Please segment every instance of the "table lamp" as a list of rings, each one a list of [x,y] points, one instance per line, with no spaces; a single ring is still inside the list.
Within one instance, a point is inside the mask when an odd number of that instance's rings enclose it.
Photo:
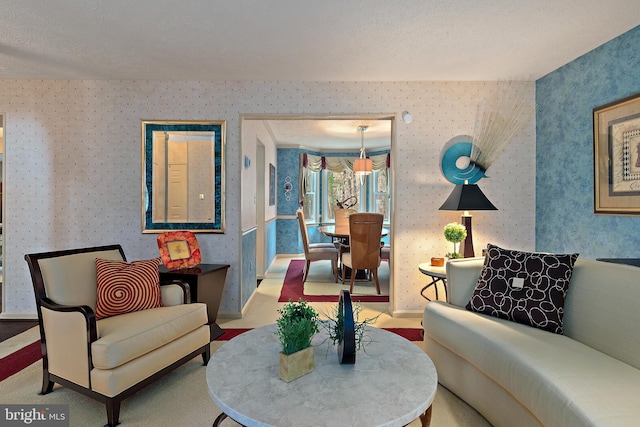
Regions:
[[[464,247],[463,256],[466,258],[475,256],[473,245],[472,232],[472,218],[469,211],[476,210],[498,210],[487,198],[481,190],[476,184],[470,184],[466,183],[456,185],[454,189],[446,200],[438,210],[447,210],[464,211],[462,217],[462,223],[465,227],[467,231],[467,235],[464,241]]]

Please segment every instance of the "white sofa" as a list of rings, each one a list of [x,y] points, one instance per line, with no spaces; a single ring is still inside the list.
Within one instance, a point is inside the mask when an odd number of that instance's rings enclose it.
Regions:
[[[426,351],[436,366],[440,383],[476,409],[494,426],[640,426],[640,268],[579,258],[575,265],[564,307],[564,334],[560,335],[529,326],[468,311],[465,307],[472,295],[483,265],[483,258],[453,260],[447,263],[448,302],[439,301],[429,302],[425,308],[423,322]]]

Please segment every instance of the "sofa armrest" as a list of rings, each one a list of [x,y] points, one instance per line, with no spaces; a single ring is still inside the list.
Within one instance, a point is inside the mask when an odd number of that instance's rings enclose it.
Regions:
[[[448,294],[448,302],[453,305],[461,307],[465,307],[471,298],[481,272],[484,261],[483,257],[476,258],[454,259],[446,263],[447,286]]]
[[[169,281],[160,282],[161,296],[163,306],[172,306],[191,303],[190,290],[189,284],[180,280],[173,280]]]
[[[42,318],[41,333],[44,366],[50,373],[72,381],[90,389],[89,375],[92,368],[91,355],[91,343],[97,340],[98,334],[96,320],[93,309],[88,306],[67,306],[57,304],[44,297],[40,302]]]

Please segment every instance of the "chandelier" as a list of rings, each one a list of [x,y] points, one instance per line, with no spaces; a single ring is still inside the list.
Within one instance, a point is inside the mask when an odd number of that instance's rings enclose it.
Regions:
[[[361,133],[361,145],[360,154],[359,158],[355,160],[353,168],[354,174],[363,178],[364,175],[368,175],[372,173],[372,160],[367,158],[366,157],[365,149],[364,144],[364,133],[368,128],[368,126],[362,125],[356,129]]]

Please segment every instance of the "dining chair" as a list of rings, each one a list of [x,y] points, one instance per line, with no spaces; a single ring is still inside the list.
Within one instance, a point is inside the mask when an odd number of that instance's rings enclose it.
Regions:
[[[380,249],[381,259],[383,259],[389,261],[390,259],[391,248],[389,244],[382,244]]]
[[[347,266],[351,268],[350,293],[353,293],[353,287],[357,270],[368,270],[372,273],[376,286],[377,294],[381,294],[378,276],[378,268],[380,264],[380,246],[383,222],[383,215],[376,213],[356,213],[349,216],[350,237],[349,240],[350,252],[342,254],[342,276],[343,284]]]
[[[296,212],[303,244],[306,262],[303,274],[303,283],[306,282],[311,262],[311,261],[322,260],[330,260],[331,262],[335,283],[338,283],[338,271],[337,267],[338,255],[338,250],[333,243],[316,243],[310,244],[303,210],[299,209]]]
[[[337,209],[335,212],[335,226],[338,227],[344,227],[349,225],[349,216],[354,213],[356,213],[356,210],[352,209]]]
[[[348,228],[349,224],[349,216],[358,211],[348,208],[350,209],[337,209],[335,212],[335,226],[336,230],[340,228]],[[339,253],[338,256],[339,261],[342,257],[342,254],[349,251],[348,239],[340,239],[340,238],[333,242]]]

